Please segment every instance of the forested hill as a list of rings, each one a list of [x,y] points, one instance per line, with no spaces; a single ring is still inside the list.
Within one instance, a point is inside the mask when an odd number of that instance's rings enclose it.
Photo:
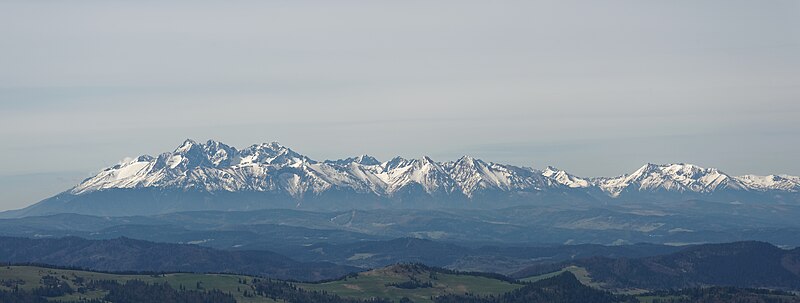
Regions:
[[[510,303],[567,302],[598,303],[633,302],[639,302],[634,297],[618,296],[605,291],[594,289],[588,286],[581,284],[572,273],[565,272],[554,277],[538,281],[513,291],[496,296],[456,295],[447,295],[436,298],[435,303]]]
[[[225,272],[246,274],[293,280],[312,281],[336,278],[360,269],[323,262],[300,262],[276,253],[265,251],[227,251],[192,245],[157,243],[126,238],[106,240],[90,240],[74,237],[51,239],[36,239],[5,237],[0,237],[0,262],[13,263],[36,263],[84,268],[93,270],[110,271],[163,272]]]
[[[515,277],[531,276],[559,267],[578,266],[586,269],[594,282],[602,283],[611,288],[621,288],[632,287],[648,289],[662,289],[681,288],[712,285],[721,286],[781,288],[800,290],[800,248],[786,250],[764,242],[747,241],[721,244],[710,244],[693,246],[672,254],[639,258],[613,258],[598,257],[567,262],[551,268],[537,267],[528,268],[514,274]]]

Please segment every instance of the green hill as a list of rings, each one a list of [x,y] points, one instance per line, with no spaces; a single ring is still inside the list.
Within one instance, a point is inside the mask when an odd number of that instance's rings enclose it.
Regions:
[[[82,298],[91,299],[102,299],[109,291],[87,289],[84,293],[78,292],[81,288],[87,286],[91,280],[115,281],[121,283],[133,280],[137,280],[152,284],[160,284],[167,283],[175,289],[208,290],[218,290],[224,293],[229,293],[239,302],[276,302],[265,298],[253,298],[245,297],[244,291],[252,288],[242,282],[247,281],[252,284],[252,277],[239,275],[219,274],[203,274],[181,273],[154,275],[130,275],[103,273],[78,270],[48,268],[34,266],[2,266],[0,270],[0,290],[11,291],[15,289],[20,289],[26,291],[32,291],[38,288],[46,287],[48,277],[53,277],[59,283],[66,284],[74,292],[62,295],[49,297],[51,300],[70,301],[77,301]]]
[[[333,293],[346,297],[361,299],[376,298],[388,298],[396,301],[407,298],[417,302],[432,302],[431,298],[449,294],[459,295],[468,293],[482,295],[502,294],[519,288],[524,285],[486,276],[460,273],[414,264],[400,264],[348,276],[343,279],[324,283],[304,284],[297,284],[303,289]]]

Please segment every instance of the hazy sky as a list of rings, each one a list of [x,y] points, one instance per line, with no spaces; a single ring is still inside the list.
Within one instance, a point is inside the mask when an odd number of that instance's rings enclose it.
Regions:
[[[467,154],[491,161],[538,167],[554,165],[583,176],[617,175],[635,170],[644,163],[687,162],[719,168],[731,174],[800,173],[800,1],[644,1],[207,1],[4,1],[0,8],[0,209],[18,208],[73,186],[81,179],[126,157],[170,151],[187,138],[204,141],[211,138],[239,147],[275,140],[315,159],[341,158],[366,153],[382,159],[428,155],[443,162]]]

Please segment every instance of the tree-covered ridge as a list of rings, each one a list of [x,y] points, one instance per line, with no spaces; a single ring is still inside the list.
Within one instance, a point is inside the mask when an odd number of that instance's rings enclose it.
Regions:
[[[236,301],[232,295],[218,290],[188,290],[183,287],[176,289],[167,283],[157,283],[151,284],[138,280],[130,280],[123,283],[113,280],[87,281],[75,282],[82,286],[75,290],[57,277],[47,276],[42,278],[42,286],[30,290],[26,290],[15,287],[10,290],[0,290],[0,302],[30,303],[51,302],[66,302],[71,301],[62,299],[69,295],[81,302],[98,303],[108,302],[123,303],[157,302],[168,303],[235,303]],[[102,291],[106,294],[100,298],[87,298],[86,293]]]
[[[472,294],[460,295],[449,295],[437,297],[435,303],[539,303],[553,302],[574,303],[604,303],[627,302],[637,302],[633,298],[625,296],[618,296],[605,291],[594,289],[580,283],[572,273],[565,272],[557,276],[532,283],[513,291],[499,295],[481,296]]]
[[[196,245],[163,243],[138,240],[123,237],[109,240],[91,240],[75,237],[68,237],[52,239],[36,239],[9,237],[0,237],[0,261],[12,263],[37,263],[76,267],[102,271],[124,272],[128,271],[147,272],[185,272],[214,273],[227,272],[304,281],[312,281],[340,277],[359,268],[344,266],[323,262],[299,262],[283,255],[268,251],[237,251],[213,249]]]
[[[614,258],[598,257],[547,265],[540,265],[523,270],[513,275],[520,278],[538,275],[570,266],[577,266],[586,270],[593,281],[602,284],[610,289],[634,288],[647,289],[672,289],[708,286],[761,287],[767,288],[800,289],[800,249],[786,250],[764,242],[747,241],[730,243],[698,245],[690,247],[675,253],[657,256],[637,258]]]
[[[784,291],[761,289],[726,287],[708,287],[706,288],[694,288],[679,290],[670,290],[651,292],[640,296],[642,301],[650,303],[701,303],[800,303],[800,297],[792,293]]]

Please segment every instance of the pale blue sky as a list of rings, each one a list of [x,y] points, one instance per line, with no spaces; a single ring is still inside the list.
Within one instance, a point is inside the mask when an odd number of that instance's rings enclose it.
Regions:
[[[186,138],[205,140],[211,138],[239,147],[275,140],[315,159],[338,158],[367,153],[384,160],[397,155],[412,157],[427,155],[444,162],[468,154],[491,161],[538,167],[554,165],[583,176],[616,175],[632,171],[646,162],[687,162],[719,168],[731,174],[800,173],[800,1],[651,1],[623,1],[167,1],[0,1],[0,209],[19,208],[72,186],[81,179],[126,157],[170,151]]]

